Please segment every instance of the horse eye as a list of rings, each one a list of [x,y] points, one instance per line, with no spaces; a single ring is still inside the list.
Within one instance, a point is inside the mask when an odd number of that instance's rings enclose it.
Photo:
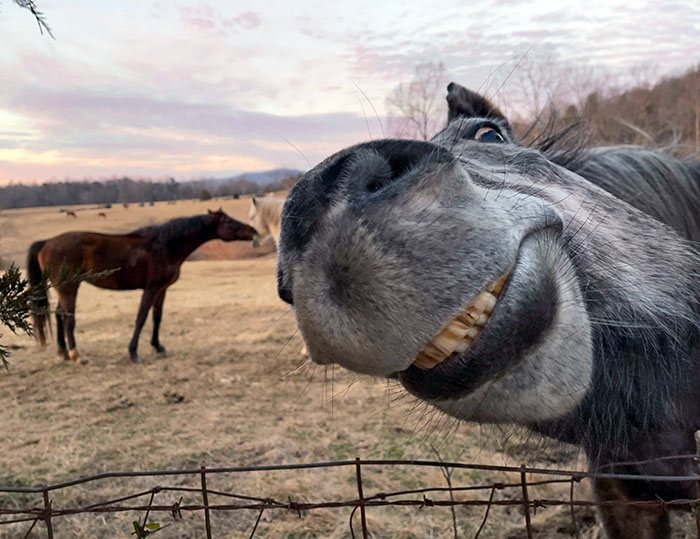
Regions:
[[[474,137],[475,140],[486,143],[501,143],[505,142],[504,138],[498,131],[491,127],[485,126],[479,129],[476,133]]]

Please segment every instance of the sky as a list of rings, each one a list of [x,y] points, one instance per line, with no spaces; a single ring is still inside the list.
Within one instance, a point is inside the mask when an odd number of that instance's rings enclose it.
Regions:
[[[32,15],[9,0],[0,0],[0,184],[114,177],[198,179],[283,167],[305,170],[343,147],[387,134],[386,98],[397,84],[410,81],[418,63],[443,62],[449,79],[492,96],[496,91],[517,93],[518,60],[545,55],[561,63],[598,68],[612,76],[642,66],[657,76],[678,73],[700,61],[700,1],[590,0],[580,2],[523,0],[414,2],[405,0],[357,0],[350,2],[307,0],[258,0],[254,2],[37,0],[56,38],[40,34]]]

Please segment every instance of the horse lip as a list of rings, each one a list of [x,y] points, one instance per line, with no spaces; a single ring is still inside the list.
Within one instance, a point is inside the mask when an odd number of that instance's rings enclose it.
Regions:
[[[523,248],[526,241],[537,233],[553,233],[557,235],[560,231],[557,226],[546,226],[528,233],[521,241],[514,263],[511,267],[508,280],[488,321],[475,341],[466,351],[435,366],[429,370],[423,370],[411,363],[407,368],[396,373],[400,382],[408,391],[425,400],[437,400],[456,399],[472,391],[494,376],[536,341],[520,340],[519,326],[508,327],[509,317],[527,319],[530,305],[527,299],[512,297],[513,288],[529,282],[529,271],[522,271]],[[545,276],[538,276],[539,287],[534,297],[539,297],[548,282]],[[505,328],[508,332],[508,353],[503,352],[503,335],[498,335]],[[544,317],[535,324],[544,327],[551,322],[551,318]],[[512,350],[514,337],[518,337],[516,350]]]
[[[449,322],[441,329],[439,333],[428,342],[417,356],[412,365],[424,370],[430,370],[445,362],[451,361],[460,355],[464,355],[481,334],[488,324],[503,295],[509,283],[512,270],[512,267],[501,274],[499,278],[483,289]]]

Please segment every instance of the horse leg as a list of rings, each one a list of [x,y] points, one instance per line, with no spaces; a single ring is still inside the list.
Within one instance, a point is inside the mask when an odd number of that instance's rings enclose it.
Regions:
[[[133,335],[129,345],[129,355],[132,362],[136,363],[140,362],[137,352],[139,337],[149,311],[157,296],[160,289],[158,288],[146,288],[142,296],[137,316]]]
[[[151,344],[158,354],[165,356],[167,352],[165,347],[160,344],[159,337],[159,329],[162,316],[162,311],[166,289],[165,287],[159,291],[154,303],[152,315],[153,323],[153,330]]]
[[[70,359],[82,365],[87,364],[87,360],[81,357],[77,349],[74,335],[75,321],[76,301],[78,288],[76,287],[62,287],[58,289],[59,301],[59,307],[62,317],[62,326],[68,346],[68,355]]]
[[[668,513],[660,506],[639,507],[615,505],[601,505],[599,509],[599,514],[602,520],[604,529],[609,539],[623,539],[631,537],[638,539],[664,539],[670,536],[671,532]],[[631,496],[623,481],[611,479],[594,479],[593,486],[596,499],[600,502],[639,501],[639,498]]]
[[[62,314],[57,310],[55,314],[56,323],[57,329],[57,344],[58,346],[57,351],[58,355],[64,359],[64,360],[68,360],[69,358],[68,350],[66,345],[63,325],[62,318]]]

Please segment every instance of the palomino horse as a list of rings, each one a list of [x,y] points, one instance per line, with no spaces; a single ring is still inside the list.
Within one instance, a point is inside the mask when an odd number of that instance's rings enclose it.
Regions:
[[[188,218],[177,218],[158,226],[145,227],[123,235],[104,234],[91,232],[68,232],[50,239],[36,242],[30,246],[27,264],[30,284],[37,285],[45,271],[58,294],[58,305],[56,312],[58,351],[60,356],[84,363],[77,349],[74,337],[76,298],[80,281],[84,280],[98,287],[119,290],[144,289],[129,349],[131,362],[138,362],[137,347],[140,334],[150,308],[153,307],[153,331],[151,344],[158,353],[164,354],[166,350],[159,342],[159,329],[166,289],[178,279],[182,262],[200,245],[212,239],[232,240],[251,240],[256,232],[252,227],[234,220],[220,210]],[[37,305],[43,307],[32,312],[33,323],[37,338],[42,345],[46,342],[45,328],[48,322],[48,297],[37,300]]]
[[[272,242],[277,246],[279,244],[280,230],[280,221],[282,210],[285,200],[271,197],[260,198],[252,197],[249,213],[249,219],[250,223],[258,232],[253,241],[253,245],[257,247]]]
[[[700,164],[659,152],[630,147],[586,149],[576,137],[549,136],[535,149],[516,144],[505,116],[484,98],[453,83],[448,87],[449,125],[430,141],[379,140],[344,149],[308,172],[292,190],[284,207],[278,257],[279,297],[293,305],[297,322],[315,363],[337,363],[357,372],[394,379],[412,394],[457,419],[516,424],[584,448],[593,472],[680,477],[696,474],[694,458],[663,458],[696,453],[694,435],[700,425]],[[655,501],[697,498],[693,481],[643,481],[614,477],[596,477],[594,487],[606,531],[610,538],[659,539],[671,536],[667,508]]]
[[[254,238],[253,243],[254,247],[265,245],[273,241],[275,246],[279,246],[281,215],[285,200],[276,198],[260,198],[252,197],[249,213],[250,224],[258,231],[258,235]],[[300,357],[308,357],[308,352],[307,348],[304,343],[299,352]]]

